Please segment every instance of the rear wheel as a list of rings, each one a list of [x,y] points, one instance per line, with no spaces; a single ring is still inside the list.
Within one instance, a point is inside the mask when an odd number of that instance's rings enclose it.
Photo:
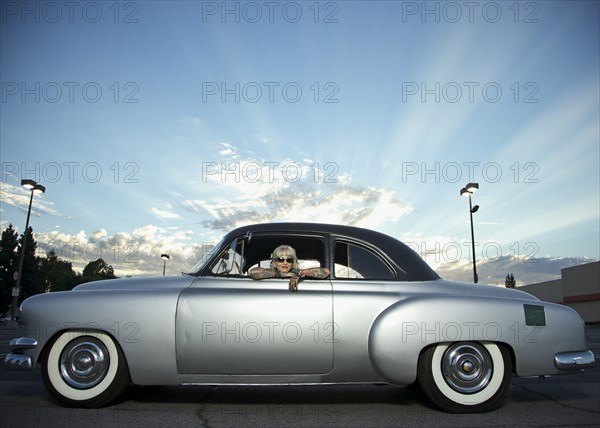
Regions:
[[[104,333],[84,331],[66,331],[54,338],[46,349],[42,366],[42,375],[45,386],[54,397],[65,404],[82,407],[101,407],[113,400],[127,388],[130,382],[129,374],[125,359],[121,350],[111,337]]]
[[[427,396],[437,405],[448,412],[457,413],[468,413],[487,412],[498,406],[502,397],[509,385],[512,371],[510,355],[507,349],[494,343],[460,342],[451,344],[439,344],[428,348],[422,352],[418,364],[418,380]]]

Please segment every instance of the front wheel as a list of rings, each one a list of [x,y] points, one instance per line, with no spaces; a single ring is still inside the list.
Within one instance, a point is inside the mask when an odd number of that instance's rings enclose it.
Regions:
[[[487,412],[497,407],[510,382],[512,371],[510,355],[507,349],[494,343],[461,342],[449,344],[439,344],[425,349],[419,358],[418,365],[418,379],[424,392],[433,402],[446,411],[453,413],[470,413]]]
[[[101,407],[113,400],[127,388],[130,382],[129,373],[125,359],[121,350],[111,337],[104,333],[85,331],[66,331],[54,338],[45,351],[42,367],[42,376],[45,386],[52,395],[64,404],[81,407]]]

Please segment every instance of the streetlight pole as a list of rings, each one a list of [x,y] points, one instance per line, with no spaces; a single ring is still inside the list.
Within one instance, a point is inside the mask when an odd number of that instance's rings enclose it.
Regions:
[[[16,318],[18,299],[20,292],[22,272],[23,268],[25,252],[27,241],[29,224],[34,192],[37,191],[44,193],[45,191],[45,187],[37,183],[34,180],[26,179],[21,180],[21,185],[26,188],[31,190],[30,198],[25,228],[23,235],[23,240],[20,255],[18,269],[17,273],[16,284],[12,292],[12,320],[14,321]]]
[[[166,268],[166,261],[170,259],[170,256],[167,254],[161,254],[161,258],[164,260],[163,269],[163,276],[165,276]]]
[[[474,283],[478,283],[478,277],[476,267],[476,261],[475,244],[474,235],[473,214],[479,209],[479,205],[472,206],[472,194],[475,190],[479,189],[479,183],[468,183],[465,188],[461,189],[460,194],[464,196],[464,195],[468,195],[469,199],[470,226],[471,230],[472,248],[473,271],[474,279]]]

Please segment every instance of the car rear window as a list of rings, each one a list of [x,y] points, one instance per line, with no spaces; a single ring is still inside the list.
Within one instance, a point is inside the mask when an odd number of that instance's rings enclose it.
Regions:
[[[334,277],[342,279],[393,279],[395,276],[394,272],[390,267],[387,262],[373,251],[363,246],[345,241],[337,241],[335,245],[334,264],[335,262]]]

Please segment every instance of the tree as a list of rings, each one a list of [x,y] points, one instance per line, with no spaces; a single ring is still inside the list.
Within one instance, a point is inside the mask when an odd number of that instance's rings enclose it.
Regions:
[[[40,265],[44,276],[45,292],[62,291],[67,291],[72,289],[76,285],[77,277],[70,262],[63,261],[58,258],[54,250],[50,250],[46,255],[46,258],[40,260]]]
[[[18,234],[14,229],[11,223],[3,232],[0,239],[0,314],[4,313],[8,310],[9,306],[12,302],[12,288],[16,285],[12,275],[18,270],[18,254],[17,250],[18,244]]]
[[[19,303],[29,297],[41,293],[45,291],[45,283],[43,275],[39,265],[39,258],[35,256],[37,245],[33,235],[33,231],[31,227],[26,230],[27,236],[21,281],[20,285],[21,289]],[[22,234],[19,243],[19,254],[23,244],[24,234]]]
[[[89,262],[83,270],[82,277],[83,282],[96,281],[94,280],[113,279],[117,277],[114,274],[114,270],[112,266],[107,264],[102,258],[97,259],[97,260]]]
[[[515,288],[516,284],[516,281],[513,274],[511,273],[507,275],[505,279],[505,287],[510,288]]]

